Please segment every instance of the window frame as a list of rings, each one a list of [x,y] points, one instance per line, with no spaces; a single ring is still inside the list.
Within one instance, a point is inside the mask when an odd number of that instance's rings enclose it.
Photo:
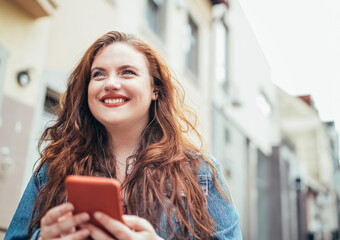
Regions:
[[[145,15],[145,24],[150,31],[155,36],[163,42],[165,41],[166,37],[167,14],[167,5],[168,1],[166,0],[146,0]],[[158,5],[158,11],[155,13],[159,15],[157,17],[156,15],[156,20],[155,22],[160,24],[161,25],[155,27],[150,21],[150,2],[154,3],[152,4]]]
[[[190,27],[190,29],[194,29],[191,27],[193,24],[195,31],[196,29],[195,34],[190,35],[190,39],[193,35],[193,37],[196,41],[196,43],[192,49],[192,47],[190,42],[190,47],[186,46],[185,51],[185,66],[189,73],[196,79],[197,79],[196,82],[198,82],[199,76],[200,55],[200,29],[199,25],[194,18],[192,14],[188,13],[186,27]],[[190,61],[193,57],[194,59],[194,65],[190,65]],[[189,41],[192,39],[188,40],[188,30],[186,33],[186,41]],[[195,51],[196,49],[196,54],[194,51],[191,55],[190,53],[193,48]]]
[[[256,104],[258,108],[265,117],[272,117],[273,115],[274,110],[273,105],[266,93],[263,91],[261,90],[257,93],[256,98]]]
[[[214,44],[216,44],[215,53],[215,71],[214,69],[215,75],[215,81],[217,82],[218,86],[222,88],[225,94],[229,94],[230,84],[230,78],[229,73],[230,69],[229,62],[229,33],[229,29],[227,25],[224,21],[224,17],[220,20],[215,22],[214,30],[215,34],[215,40]],[[218,60],[217,55],[220,51],[218,51],[219,44],[218,46],[217,41],[217,40],[219,36],[217,32],[219,27],[223,28],[225,34],[224,47],[224,61],[223,65],[224,73],[224,77],[223,81],[219,81],[218,74],[218,70],[219,64]]]
[[[59,107],[59,103],[61,95],[57,92],[48,87],[47,86],[44,102],[44,106],[43,110],[44,114],[46,114],[50,115],[54,117],[58,115],[58,111],[60,111]]]

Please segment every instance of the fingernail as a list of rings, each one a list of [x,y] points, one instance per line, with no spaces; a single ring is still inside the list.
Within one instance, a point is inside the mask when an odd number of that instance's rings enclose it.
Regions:
[[[71,209],[69,210],[74,210],[74,208],[73,204],[69,203],[65,203],[67,204],[67,208]]]
[[[103,216],[104,215],[99,212],[95,212],[94,215],[95,218],[100,219],[103,217]]]
[[[81,218],[83,220],[89,220],[90,218],[90,217],[88,213],[82,213]]]

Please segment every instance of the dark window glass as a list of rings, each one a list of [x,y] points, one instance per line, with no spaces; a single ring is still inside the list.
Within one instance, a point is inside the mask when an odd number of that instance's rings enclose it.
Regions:
[[[147,5],[147,22],[152,31],[162,39],[164,38],[165,18],[165,0],[148,0]]]
[[[57,115],[59,111],[59,101],[60,95],[52,90],[48,88],[46,92],[45,100],[44,105],[44,111],[48,113],[53,115]]]
[[[198,39],[199,34],[198,27],[196,23],[194,21],[190,15],[188,19],[187,30],[187,44],[186,49],[187,51],[186,64],[189,70],[196,76],[198,76],[198,65],[199,61],[198,60],[199,56],[198,52],[199,48],[199,37]]]

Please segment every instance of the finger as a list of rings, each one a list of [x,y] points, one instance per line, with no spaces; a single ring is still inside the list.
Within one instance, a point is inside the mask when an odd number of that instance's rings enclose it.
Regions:
[[[80,240],[85,239],[90,236],[90,231],[87,229],[82,229],[74,233],[64,236],[63,235],[63,239],[68,240]]]
[[[44,238],[49,237],[56,237],[65,234],[71,233],[73,229],[77,226],[86,222],[89,221],[90,217],[88,213],[82,213],[66,219],[63,221],[47,226],[41,228],[42,233]]]
[[[142,231],[155,232],[155,231],[152,225],[146,219],[131,215],[123,215],[123,219],[124,219],[126,225],[138,232],[138,231]]]
[[[73,213],[72,212],[68,212],[62,216],[58,218],[58,222],[60,222],[68,218],[73,216]]]
[[[69,212],[67,213],[62,216],[58,218],[58,222],[61,222],[67,219],[68,218],[73,216],[73,213],[71,212]],[[68,230],[70,231],[64,232],[64,234],[68,234],[72,233],[76,231],[75,227],[72,228]]]
[[[105,214],[100,212],[96,212],[95,211],[94,216],[98,222],[102,224],[105,229],[112,234],[118,239],[133,239],[132,237],[134,232],[131,229],[121,222],[112,218]]]
[[[42,219],[41,221],[41,225],[43,226],[47,226],[52,224],[58,221],[58,218],[64,215],[69,212],[71,212],[74,210],[74,206],[70,203],[65,203],[67,204],[63,204],[50,209]]]
[[[103,230],[99,228],[94,225],[90,224],[84,224],[79,227],[83,229],[88,229],[93,240],[94,239],[102,239],[100,240],[109,239],[113,239],[112,236],[107,235]]]

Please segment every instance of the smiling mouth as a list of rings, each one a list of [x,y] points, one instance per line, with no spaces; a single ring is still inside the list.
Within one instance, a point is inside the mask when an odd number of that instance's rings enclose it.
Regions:
[[[118,98],[116,98],[112,99],[108,98],[101,101],[105,102],[103,103],[110,104],[123,103],[128,101],[128,99]]]
[[[123,95],[119,94],[105,94],[100,100],[104,106],[109,107],[118,107],[123,105],[127,103],[127,102],[131,99]]]
[[[119,107],[126,104],[130,99],[123,96],[104,96],[101,100],[102,104],[107,107]]]

